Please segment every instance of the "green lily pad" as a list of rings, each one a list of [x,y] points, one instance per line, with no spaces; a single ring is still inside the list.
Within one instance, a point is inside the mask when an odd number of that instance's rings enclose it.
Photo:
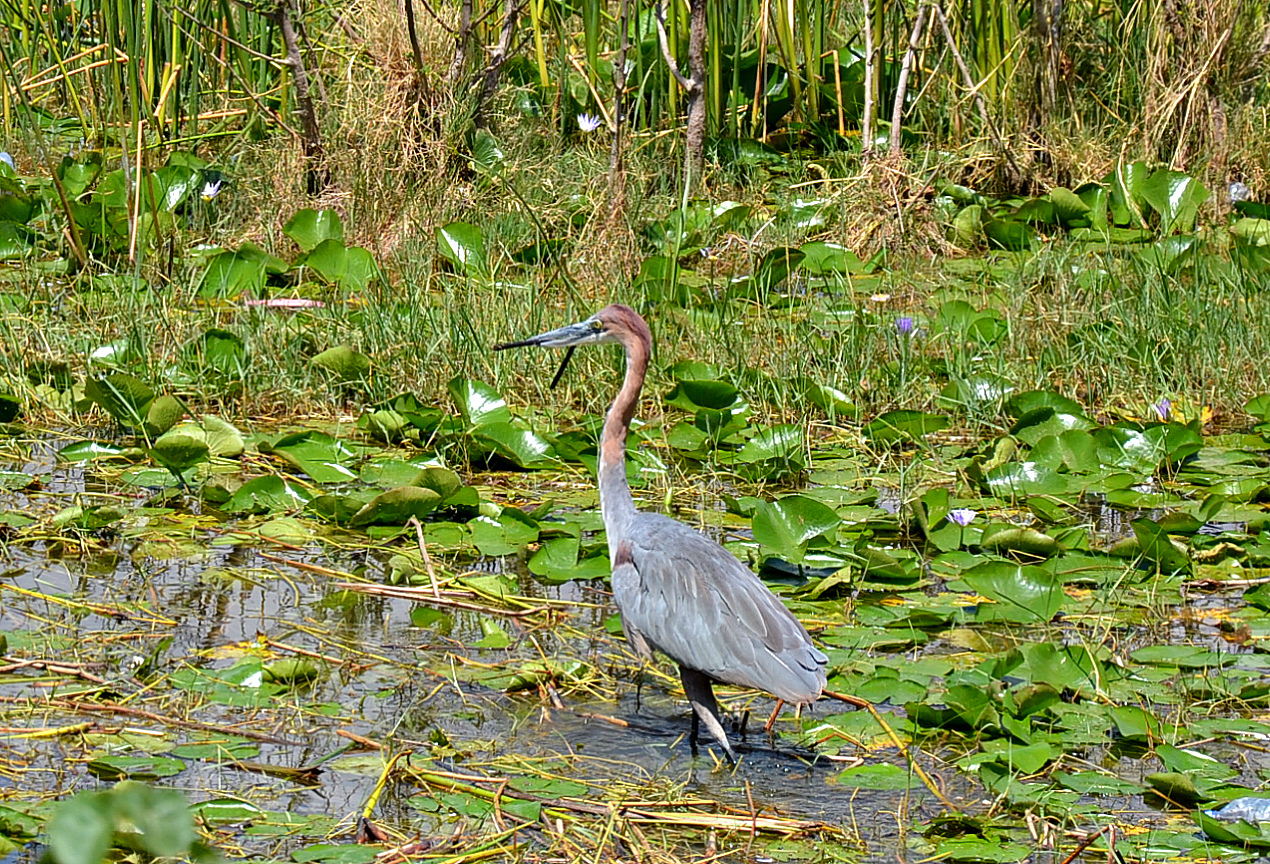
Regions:
[[[135,376],[121,372],[113,372],[103,376],[89,379],[85,384],[84,393],[86,397],[98,405],[119,423],[136,428],[141,428],[146,418],[146,412],[155,395],[151,388]]]
[[[986,561],[964,572],[961,577],[973,590],[997,602],[979,608],[978,617],[982,620],[999,620],[1021,622],[1045,622],[1051,620],[1062,607],[1066,599],[1062,586],[1048,571],[1034,565],[1017,565],[999,561]]]
[[[483,234],[479,228],[467,222],[455,221],[436,228],[436,240],[438,253],[455,268],[457,272],[470,278],[487,278],[490,274]]]
[[[509,423],[512,417],[504,399],[493,388],[481,381],[456,377],[449,381],[447,387],[454,402],[464,420],[469,426],[478,427],[496,423]]]
[[[208,460],[210,451],[207,440],[200,430],[178,428],[165,433],[155,440],[149,451],[156,462],[178,475],[191,468]]]
[[[835,511],[817,500],[799,495],[790,495],[771,503],[761,502],[756,508],[753,520],[754,539],[774,554],[792,563],[800,563],[805,559],[808,546],[811,540],[825,535],[834,530],[842,523]]]
[[[270,475],[252,479],[238,488],[224,506],[226,510],[232,513],[265,513],[288,510],[297,510],[303,508],[310,498],[302,487],[291,483],[280,477]]]
[[[159,436],[170,430],[179,422],[186,412],[186,407],[182,401],[171,395],[165,394],[154,399],[149,405],[142,428],[148,436]]]
[[[504,458],[523,468],[531,469],[555,464],[559,461],[551,444],[531,430],[521,428],[505,422],[483,424],[473,432],[473,438],[478,442]]]
[[[912,441],[948,427],[950,422],[947,417],[914,410],[895,410],[886,413],[865,425],[863,432],[866,437],[875,442],[883,444],[892,444],[902,441]]]
[[[341,240],[328,239],[323,241],[303,258],[303,263],[327,282],[345,289],[364,290],[378,275],[378,266],[370,252],[362,247],[354,246],[345,246]]]
[[[339,345],[328,349],[314,356],[310,362],[329,371],[341,382],[358,382],[364,380],[371,370],[370,358],[346,345]]]
[[[610,566],[607,557],[602,555],[583,556],[581,544],[578,538],[569,537],[547,540],[529,560],[528,567],[531,573],[549,582],[561,582],[571,580],[587,580],[603,578],[610,574]]]
[[[101,756],[89,759],[86,765],[87,770],[96,777],[107,780],[119,780],[127,778],[151,780],[175,776],[185,770],[187,764],[182,760],[160,756]]]
[[[411,517],[422,518],[437,508],[442,498],[433,490],[412,486],[406,486],[393,489],[376,496],[356,513],[348,523],[350,527],[359,528],[371,525],[404,525]]]
[[[296,212],[283,226],[283,233],[290,238],[305,252],[310,252],[322,243],[329,240],[342,244],[344,239],[344,232],[342,222],[337,212],[329,209],[318,210],[306,208]]]

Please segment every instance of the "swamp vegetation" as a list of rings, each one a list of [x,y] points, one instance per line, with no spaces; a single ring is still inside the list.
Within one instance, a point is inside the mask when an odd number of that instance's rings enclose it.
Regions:
[[[881,0],[647,4],[529,0],[331,4],[11,1],[0,12],[0,405],[0,861],[159,858],[325,861],[876,861],[1257,860],[1270,845],[1270,573],[1270,178],[1270,24],[1264,4]],[[685,701],[670,664],[643,665],[622,641],[594,484],[597,432],[622,368],[615,351],[580,353],[555,388],[550,357],[494,355],[490,345],[580,319],[613,300],[636,306],[652,325],[656,353],[630,445],[630,480],[641,508],[666,512],[718,539],[769,582],[829,656],[829,695],[798,715],[750,692],[722,691],[725,710],[749,718],[736,770],[684,742]]]

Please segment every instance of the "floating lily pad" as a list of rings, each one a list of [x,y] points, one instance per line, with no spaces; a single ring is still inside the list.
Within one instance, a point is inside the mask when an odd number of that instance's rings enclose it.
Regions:
[[[866,437],[878,443],[887,444],[915,440],[948,427],[950,421],[947,417],[914,410],[895,410],[884,414],[867,424],[863,430]]]

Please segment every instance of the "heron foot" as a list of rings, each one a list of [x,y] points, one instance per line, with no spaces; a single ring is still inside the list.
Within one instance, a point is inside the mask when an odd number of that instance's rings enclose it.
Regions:
[[[717,703],[713,693],[710,678],[703,673],[680,666],[681,680],[690,703],[694,711],[690,733],[690,744],[693,755],[697,755],[696,740],[700,723],[704,723],[707,729],[722,747],[730,764],[735,764],[736,757],[720,720]]]

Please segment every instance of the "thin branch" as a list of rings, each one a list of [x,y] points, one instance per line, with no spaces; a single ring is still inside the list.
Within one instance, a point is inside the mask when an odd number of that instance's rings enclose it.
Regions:
[[[908,82],[916,57],[917,47],[923,31],[928,8],[927,4],[920,4],[918,10],[908,47],[903,60],[897,83],[891,118],[890,139],[890,154],[894,157],[901,153],[901,134],[904,102],[906,98]]]
[[[679,69],[670,51],[664,20],[664,11],[660,0],[654,5],[654,16],[656,23],[661,51],[668,68],[674,78],[687,93],[692,91],[696,83],[683,75]]]
[[[964,59],[959,51],[941,6],[937,1],[930,4],[938,20],[947,45],[955,61],[961,72],[965,85],[973,97],[982,120],[994,137],[999,148],[1006,153],[1013,165],[1014,161],[1005,147],[1004,140],[991,119],[985,102]]]

